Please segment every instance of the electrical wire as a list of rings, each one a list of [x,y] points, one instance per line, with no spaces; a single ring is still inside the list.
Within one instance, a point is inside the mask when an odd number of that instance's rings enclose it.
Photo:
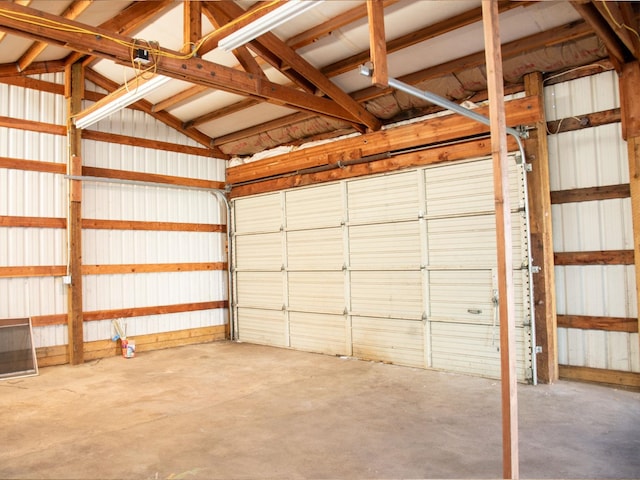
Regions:
[[[607,1],[601,0],[601,2],[611,21],[617,28],[621,29],[625,29],[634,34],[640,42],[640,35],[637,30],[628,25],[624,23],[619,23],[614,17],[607,4]]]

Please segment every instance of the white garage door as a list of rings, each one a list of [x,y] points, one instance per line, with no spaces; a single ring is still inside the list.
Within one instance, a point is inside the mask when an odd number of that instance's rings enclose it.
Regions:
[[[240,341],[282,346],[301,350],[370,359],[412,366],[461,372],[497,378],[500,374],[499,325],[497,313],[496,244],[491,158],[474,160],[237,199],[233,203],[235,309]],[[527,230],[522,167],[510,160],[510,175],[517,337],[518,378],[523,382],[532,380],[531,320]]]

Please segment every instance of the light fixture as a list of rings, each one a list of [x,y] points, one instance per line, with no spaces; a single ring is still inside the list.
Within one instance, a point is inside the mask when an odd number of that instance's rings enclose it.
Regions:
[[[219,41],[218,46],[225,51],[231,51],[243,45],[299,15],[322,3],[325,0],[288,0],[281,6],[271,11],[247,25],[241,28]]]
[[[157,88],[171,80],[168,76],[156,75],[147,80],[140,76],[134,79],[100,100],[74,117],[74,123],[77,128],[83,129],[101,120],[139,100]]]

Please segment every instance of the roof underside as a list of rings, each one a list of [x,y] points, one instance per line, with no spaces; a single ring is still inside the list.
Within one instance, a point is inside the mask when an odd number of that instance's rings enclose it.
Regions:
[[[17,0],[0,2],[0,80],[9,83],[26,76],[64,70],[66,64],[83,62],[88,91],[111,92],[140,72],[131,59],[134,44],[151,50],[150,68],[173,79],[136,105],[225,157],[246,156],[272,148],[380,128],[384,124],[420,116],[433,111],[432,105],[402,93],[372,86],[371,79],[360,75],[357,67],[369,60],[369,32],[366,1],[330,0],[230,53],[217,47],[218,41],[279,2],[228,1],[116,0],[105,1],[69,0]],[[639,57],[640,43],[638,32],[639,3],[632,2],[500,1],[500,28],[505,89],[517,89],[524,75],[535,70],[550,74],[609,60],[614,69]],[[477,0],[432,1],[384,0],[384,20],[389,75],[457,102],[485,100],[486,88],[481,2]]]

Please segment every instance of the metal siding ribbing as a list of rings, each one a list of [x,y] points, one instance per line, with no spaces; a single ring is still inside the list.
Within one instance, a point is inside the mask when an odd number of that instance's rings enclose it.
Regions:
[[[621,128],[619,122],[549,136],[550,183],[552,191],[558,191],[629,183],[626,146],[621,140]],[[590,266],[555,266],[557,307],[558,314],[637,318],[634,266],[616,265],[594,265]],[[564,252],[623,250],[634,249],[630,198],[552,205],[554,252]],[[638,356],[638,334],[568,328],[558,328],[558,354],[559,364],[626,371],[640,371]],[[618,81],[614,70],[594,76],[562,83],[544,89],[548,119],[561,119],[619,107]]]
[[[247,308],[239,308],[238,309],[240,340],[244,342],[263,344],[277,346],[288,346],[285,316],[285,312],[277,310],[270,310]]]
[[[344,296],[344,273],[340,271],[335,272],[327,271],[313,271],[311,272],[288,272],[288,281],[289,289],[288,291],[289,309],[304,312],[317,312],[338,314],[342,314],[346,308],[346,304]]]
[[[351,271],[351,294],[352,310],[356,315],[367,316],[385,316],[418,320],[422,318],[423,308],[421,274],[419,270],[413,271]]]
[[[0,168],[0,215],[15,216],[62,218],[66,216],[66,182],[60,174]],[[66,290],[60,277],[0,278],[0,318],[61,314],[66,311]],[[66,237],[64,229],[23,228],[19,227],[1,227],[0,232],[0,266],[31,266],[66,265]],[[0,115],[13,118],[58,124],[65,124],[65,101],[63,96],[19,87],[2,85],[0,89]],[[0,127],[0,156],[12,158],[66,164],[66,137],[64,136]],[[57,325],[34,328],[34,346],[41,347],[67,344],[66,326]]]
[[[326,186],[303,189],[298,189],[285,192],[286,200],[286,215],[287,227],[289,230],[296,229],[306,229],[310,228],[315,229],[326,227],[339,226],[344,219],[344,214],[341,193],[340,184],[333,184]]]
[[[234,231],[236,235],[251,233],[270,232],[279,232],[283,224],[280,194],[271,194],[247,198],[242,200],[234,202],[235,225]]]
[[[350,266],[355,269],[404,269],[411,268],[416,269],[420,267],[420,255],[421,243],[419,226],[417,221],[353,226],[349,228]]]

